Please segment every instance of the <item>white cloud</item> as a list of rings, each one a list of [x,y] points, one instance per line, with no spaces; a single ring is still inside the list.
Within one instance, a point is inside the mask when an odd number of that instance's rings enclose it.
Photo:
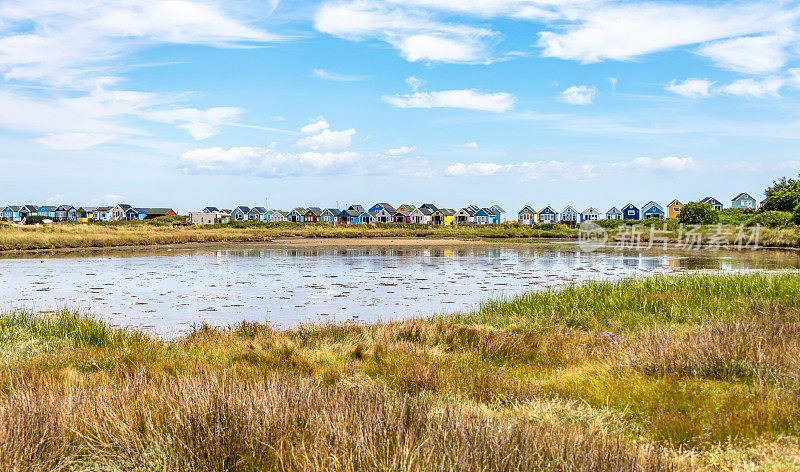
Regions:
[[[561,93],[561,98],[564,102],[575,105],[586,105],[591,104],[597,91],[595,87],[589,87],[581,85],[582,86],[572,86],[568,88]]]
[[[772,97],[778,97],[780,89],[785,83],[784,79],[777,77],[768,77],[762,80],[752,79],[740,79],[720,88],[719,91],[725,94],[757,98]]]
[[[320,117],[314,122],[306,125],[301,128],[301,131],[306,134],[313,134],[329,128],[329,123],[322,117]]]
[[[710,43],[700,48],[699,53],[710,58],[715,64],[724,69],[751,74],[763,74],[777,71],[785,65],[788,59],[786,49],[790,41],[786,36],[776,35],[767,35],[763,36],[750,36],[724,40]]]
[[[166,110],[153,111],[144,113],[143,117],[151,121],[175,124],[176,122],[178,128],[186,130],[195,140],[201,140],[219,134],[221,125],[231,125],[237,123],[244,110],[234,107],[216,107],[203,110],[189,108]]]
[[[473,149],[478,148],[478,143],[475,141],[474,141],[463,144],[457,146],[463,148],[468,148]]]
[[[185,171],[192,173],[239,174],[271,177],[331,172],[352,164],[357,161],[358,155],[350,151],[338,153],[324,152],[306,152],[295,154],[278,152],[272,147],[233,147],[229,148],[214,147],[197,149],[183,153],[178,165]]]
[[[507,175],[515,177],[521,181],[538,180],[554,180],[563,179],[575,181],[584,181],[596,179],[620,171],[679,172],[690,170],[696,168],[696,163],[692,157],[680,158],[671,156],[659,159],[655,159],[648,157],[639,157],[629,161],[597,163],[580,163],[554,160],[546,161],[526,161],[519,163],[500,164],[489,162],[482,162],[466,164],[458,163],[448,166],[445,170],[446,175],[455,177],[460,176],[474,176]]]
[[[355,128],[341,131],[333,131],[329,129],[324,129],[319,133],[314,135],[301,138],[296,142],[296,146],[306,147],[313,150],[324,150],[341,149],[350,146],[352,137],[356,132]]]
[[[609,77],[608,80],[611,86],[612,91],[615,91],[618,83],[618,79],[614,77]]]
[[[107,142],[114,138],[114,135],[93,134],[73,132],[71,133],[50,133],[43,137],[35,139],[34,141],[48,148],[62,150],[83,150],[93,146]]]
[[[627,4],[605,4],[595,8],[588,8],[575,11],[562,31],[546,31],[539,33],[539,46],[543,48],[543,56],[590,62],[595,62],[607,59],[618,60],[630,60],[639,56],[680,46],[702,43],[715,40],[774,31],[789,26],[797,17],[797,12],[782,8],[779,3],[767,2],[732,4],[722,4],[711,6],[651,2]]]
[[[707,79],[689,78],[681,82],[674,80],[669,83],[665,88],[667,90],[676,94],[692,98],[709,97],[711,94],[710,89],[713,83]]]
[[[387,152],[388,155],[395,156],[406,155],[415,151],[416,151],[416,146],[402,146],[398,148],[390,149]]]
[[[411,87],[414,92],[416,92],[421,88],[424,86],[424,81],[421,80],[413,76],[411,76],[405,79],[406,83]]]
[[[361,81],[366,79],[366,77],[358,75],[354,75],[344,74],[334,72],[319,68],[312,71],[312,75],[317,78],[334,81]]]
[[[432,92],[418,92],[402,95],[386,95],[382,97],[384,101],[394,106],[402,108],[457,108],[502,113],[512,109],[516,101],[514,95],[502,92],[494,93],[482,93],[475,90],[447,90]]]
[[[493,31],[464,25],[441,22],[431,19],[431,15],[421,10],[407,10],[403,8],[391,7],[376,1],[364,0],[325,3],[318,11],[315,18],[315,27],[318,31],[336,36],[354,40],[369,38],[379,39],[392,45],[409,61],[430,61],[464,63],[489,62],[491,55],[491,46],[496,35]]]

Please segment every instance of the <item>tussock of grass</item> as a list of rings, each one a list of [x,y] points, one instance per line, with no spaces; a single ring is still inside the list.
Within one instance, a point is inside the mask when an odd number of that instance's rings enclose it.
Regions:
[[[202,326],[186,336],[168,342],[117,329],[70,311],[51,314],[11,313],[0,318],[0,345],[5,353],[0,371],[0,469],[7,470],[362,470],[740,470],[744,468],[795,471],[800,464],[796,446],[800,427],[800,394],[797,379],[800,350],[800,273],[678,276],[589,284],[489,303],[474,313],[371,325],[311,325],[281,332],[255,322],[224,329]]]

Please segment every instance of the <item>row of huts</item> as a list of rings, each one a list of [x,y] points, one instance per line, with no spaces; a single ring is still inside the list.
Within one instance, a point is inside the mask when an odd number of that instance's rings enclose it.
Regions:
[[[145,220],[159,217],[177,215],[175,211],[170,208],[138,208],[128,204],[116,204],[118,205],[95,207],[91,206],[77,207],[70,205],[61,205],[57,206],[49,205],[40,206],[34,205],[23,205],[19,206],[11,205],[3,207],[0,213],[0,220],[11,222],[23,222],[30,216],[40,216],[55,221],[76,221],[80,222],[103,221]]]
[[[538,211],[529,205],[525,205],[518,213],[518,221],[523,224],[546,223],[559,223],[571,226],[587,221],[596,221],[602,219],[603,214],[593,207],[588,208],[580,213],[574,207],[568,206],[559,213],[549,205]],[[651,201],[639,208],[631,202],[619,209],[615,206],[605,212],[605,219],[612,220],[635,220],[651,218],[663,219],[668,218],[677,218],[684,206],[682,202],[676,199],[665,207],[653,201]],[[746,193],[741,193],[732,199],[731,208],[744,209],[754,209],[758,207],[756,199]],[[713,197],[707,197],[699,201],[709,205],[716,210],[722,210],[724,206],[722,202]]]
[[[405,204],[395,207],[387,203],[377,203],[368,209],[361,205],[355,204],[343,209],[314,207],[304,208],[300,207],[287,211],[257,207],[238,206],[232,210],[220,209],[216,207],[205,207],[202,211],[189,213],[188,223],[193,224],[213,224],[234,221],[279,222],[300,222],[323,223],[335,225],[367,223],[407,223],[449,225],[460,224],[497,224],[503,221],[505,211],[498,205],[483,207],[472,205],[459,209],[440,208],[434,204],[428,203],[419,206]]]

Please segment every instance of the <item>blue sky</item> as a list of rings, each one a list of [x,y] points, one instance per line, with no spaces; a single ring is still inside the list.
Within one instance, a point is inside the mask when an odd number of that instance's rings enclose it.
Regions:
[[[498,203],[515,213],[523,204],[607,208],[612,205],[697,199],[711,194],[726,202],[743,190],[759,198],[771,180],[800,172],[800,4],[796,2],[624,2],[600,0],[413,0],[308,2],[151,0],[104,1],[4,0],[0,5],[0,159],[5,177],[0,185],[0,204],[48,203],[97,204],[124,201],[143,206],[172,206],[184,212],[208,205],[329,206],[382,201],[417,204],[432,201],[447,207]]]

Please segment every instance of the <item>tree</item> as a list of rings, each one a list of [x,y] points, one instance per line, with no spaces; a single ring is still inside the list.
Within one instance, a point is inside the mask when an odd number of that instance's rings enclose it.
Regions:
[[[764,210],[773,210],[778,211],[793,212],[798,204],[800,204],[800,180],[794,179],[788,179],[784,177],[777,181],[774,181],[772,186],[766,189],[765,193],[767,197],[766,201],[762,208]]]
[[[715,210],[708,203],[694,202],[689,202],[681,210],[678,217],[681,222],[688,224],[701,224],[705,225],[717,223],[719,220],[719,212]]]
[[[796,225],[800,226],[800,203],[798,203],[795,207],[793,213],[793,221]]]

